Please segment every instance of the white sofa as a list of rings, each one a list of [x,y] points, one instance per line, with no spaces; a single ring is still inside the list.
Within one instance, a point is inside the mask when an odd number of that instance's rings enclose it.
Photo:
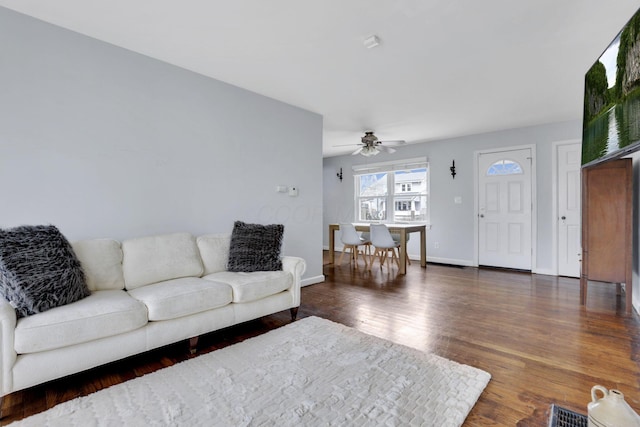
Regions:
[[[225,271],[231,234],[194,237],[186,232],[125,240],[121,243],[107,238],[75,242],[71,244],[82,265],[91,295],[76,302],[19,319],[10,304],[0,297],[0,398],[10,393],[181,340],[191,339],[191,344],[196,345],[198,335],[288,309],[294,321],[300,301],[300,281],[307,265],[302,258],[282,256],[283,270],[245,273]]]

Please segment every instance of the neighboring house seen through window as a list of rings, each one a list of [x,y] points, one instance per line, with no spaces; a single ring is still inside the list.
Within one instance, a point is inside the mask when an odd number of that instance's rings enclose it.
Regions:
[[[421,223],[429,223],[429,168],[426,158],[422,158],[386,163],[380,163],[354,167],[356,222]]]

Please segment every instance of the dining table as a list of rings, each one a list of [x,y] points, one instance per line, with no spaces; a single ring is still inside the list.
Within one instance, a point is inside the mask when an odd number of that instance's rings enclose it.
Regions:
[[[407,238],[410,233],[420,233],[420,263],[421,267],[426,268],[426,224],[401,224],[389,223],[385,224],[391,233],[397,233],[400,237],[399,274],[406,274],[407,248]],[[340,224],[333,223],[329,225],[329,264],[335,264],[335,232],[340,229]],[[356,230],[362,232],[369,232],[371,223],[354,223]]]

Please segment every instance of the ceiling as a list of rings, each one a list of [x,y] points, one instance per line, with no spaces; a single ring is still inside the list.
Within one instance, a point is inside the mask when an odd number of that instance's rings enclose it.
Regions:
[[[0,5],[95,38],[321,114],[324,118],[323,157],[352,153],[358,146],[335,147],[344,144],[357,144],[365,130],[374,130],[380,139],[401,139],[414,143],[551,122],[582,119],[583,75],[640,5],[639,0],[480,0],[225,0],[0,0]],[[378,35],[381,45],[367,50],[362,42],[371,35]]]

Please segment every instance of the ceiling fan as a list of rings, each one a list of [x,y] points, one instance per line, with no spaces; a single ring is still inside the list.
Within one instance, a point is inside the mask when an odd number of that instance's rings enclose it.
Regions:
[[[355,144],[361,146],[351,154],[354,155],[360,154],[366,157],[376,155],[383,151],[389,153],[394,153],[396,150],[388,145],[401,145],[407,143],[403,140],[393,140],[383,141],[379,140],[377,136],[374,135],[373,131],[366,131],[364,136],[361,139],[361,144]]]

